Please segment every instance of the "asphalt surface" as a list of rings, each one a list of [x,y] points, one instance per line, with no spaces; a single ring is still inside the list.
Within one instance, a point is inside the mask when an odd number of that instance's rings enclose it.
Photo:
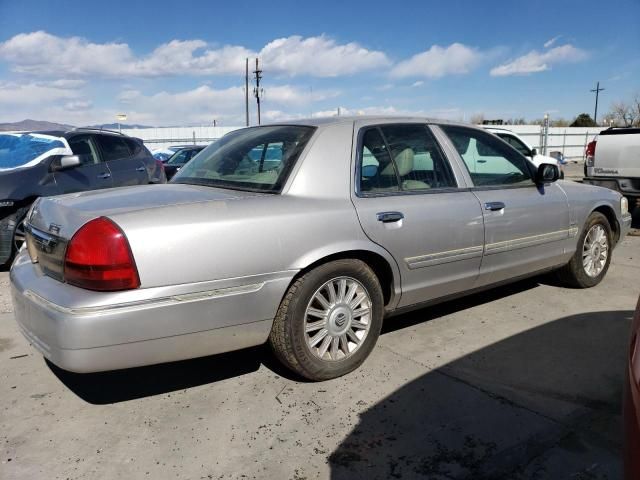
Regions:
[[[616,251],[606,279],[592,290],[575,290],[558,287],[550,277],[535,278],[389,320],[373,353],[361,369],[345,377],[324,383],[303,382],[281,369],[266,349],[260,348],[174,364],[85,376],[67,373],[50,366],[27,343],[17,331],[8,294],[8,273],[0,273],[0,479],[233,478],[306,479],[415,479],[621,479],[621,427],[620,406],[629,324],[639,293],[640,237],[627,236]]]

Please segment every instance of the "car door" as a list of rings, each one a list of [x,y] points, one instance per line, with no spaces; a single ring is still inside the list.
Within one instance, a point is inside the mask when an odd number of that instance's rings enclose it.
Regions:
[[[100,148],[101,153],[108,166],[112,176],[113,187],[118,187],[145,184],[149,183],[147,171],[143,162],[135,156],[135,152],[132,152],[124,136],[108,134],[100,134],[95,136],[96,141]]]
[[[483,247],[482,212],[477,198],[467,189],[459,169],[450,165],[429,128],[424,124],[385,124],[373,126],[356,122],[355,145],[356,182],[353,200],[362,228],[370,239],[390,252],[400,268],[402,292],[398,307],[413,305],[470,288],[478,275]]]
[[[65,169],[58,169],[59,159],[54,160],[52,164],[53,174],[59,193],[70,193],[80,191],[96,189],[109,188],[113,186],[111,175],[108,165],[102,160],[98,152],[98,148],[92,139],[90,135],[77,135],[68,139],[68,143],[74,155],[76,155],[80,158],[81,164],[77,166]]]
[[[563,263],[577,232],[576,225],[570,225],[568,200],[563,190],[555,183],[537,185],[534,181],[534,168],[525,157],[508,145],[486,132],[473,128],[450,125],[440,125],[459,155],[458,159],[464,167],[476,160],[468,151],[468,144],[473,143],[481,149],[486,157],[491,157],[487,163],[492,168],[474,172],[470,167],[467,172],[475,194],[483,208],[485,234],[484,254],[476,287],[527,274]]]

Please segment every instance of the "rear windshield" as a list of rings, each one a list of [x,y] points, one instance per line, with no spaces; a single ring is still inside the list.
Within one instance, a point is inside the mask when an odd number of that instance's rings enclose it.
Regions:
[[[2,133],[0,136],[0,171],[35,165],[45,158],[51,155],[57,155],[72,154],[64,139],[48,135],[29,133]]]
[[[289,173],[315,130],[313,127],[299,126],[266,126],[237,130],[226,135],[203,150],[183,167],[172,180],[173,183],[191,183],[231,189],[275,193],[280,192]]]

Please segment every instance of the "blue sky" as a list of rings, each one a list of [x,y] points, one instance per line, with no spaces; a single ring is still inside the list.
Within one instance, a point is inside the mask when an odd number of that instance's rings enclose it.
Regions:
[[[605,113],[612,102],[627,99],[640,90],[640,0],[603,2],[587,1],[491,1],[410,2],[348,1],[190,2],[186,1],[120,2],[0,0],[0,122],[30,118],[80,124],[113,122],[117,113],[128,113],[130,123],[157,125],[210,124],[215,118],[221,126],[244,123],[244,57],[260,57],[264,71],[263,118],[268,121],[335,112],[339,106],[346,113],[416,114],[466,120],[481,112],[488,118],[541,118],[546,111],[554,118],[571,118],[584,111],[593,112],[593,94],[589,92],[598,80],[604,85],[599,112]]]

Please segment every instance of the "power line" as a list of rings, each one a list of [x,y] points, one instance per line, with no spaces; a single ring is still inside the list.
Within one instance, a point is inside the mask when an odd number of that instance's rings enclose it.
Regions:
[[[600,88],[599,84],[599,80],[597,83],[596,89],[592,89],[590,90],[591,92],[596,94],[595,99],[594,122],[597,124],[597,118],[598,102],[599,92],[605,90],[605,88]]]

